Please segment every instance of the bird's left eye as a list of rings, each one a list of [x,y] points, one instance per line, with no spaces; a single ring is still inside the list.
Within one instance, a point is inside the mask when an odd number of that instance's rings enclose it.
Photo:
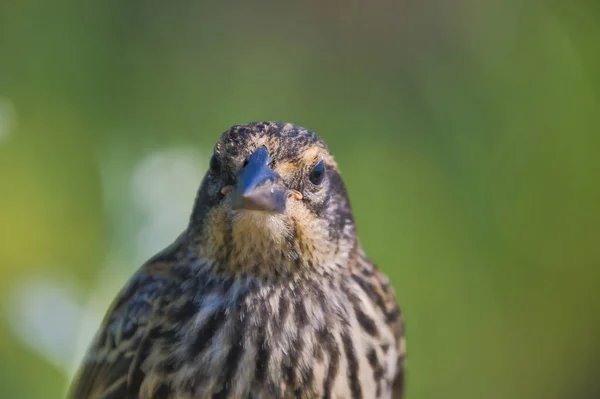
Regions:
[[[324,179],[325,175],[325,166],[323,162],[324,161],[319,161],[313,168],[309,176],[309,179],[312,184],[317,185],[321,185]]]
[[[209,168],[211,173],[215,174],[219,172],[220,168],[220,162],[217,157],[216,154],[213,154],[209,162]]]

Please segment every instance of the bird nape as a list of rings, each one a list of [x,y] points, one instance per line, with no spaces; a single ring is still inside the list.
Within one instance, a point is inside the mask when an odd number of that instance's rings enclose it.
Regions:
[[[365,255],[358,241],[349,200],[337,166],[323,141],[311,131],[288,123],[262,122],[231,127],[218,141],[196,199],[188,227],[173,244],[142,265],[114,300],[81,366],[70,391],[70,398],[342,398],[401,398],[403,386],[405,343],[402,317],[389,281]]]

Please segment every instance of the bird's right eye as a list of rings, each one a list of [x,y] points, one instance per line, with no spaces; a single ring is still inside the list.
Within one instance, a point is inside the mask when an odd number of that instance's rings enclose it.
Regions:
[[[216,174],[220,171],[221,164],[216,155],[217,154],[213,154],[210,160],[209,165],[209,169],[211,173]]]

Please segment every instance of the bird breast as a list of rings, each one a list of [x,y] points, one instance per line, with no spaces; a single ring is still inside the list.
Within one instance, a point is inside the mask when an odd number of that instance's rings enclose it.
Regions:
[[[143,365],[146,375],[141,391],[141,398],[152,398],[158,387],[157,381],[166,381],[173,391],[170,397],[185,398],[221,397],[226,398],[271,398],[304,397],[385,398],[390,396],[392,381],[396,373],[397,349],[393,332],[386,325],[384,312],[369,300],[368,293],[350,278],[314,278],[298,276],[290,281],[266,284],[250,278],[224,279],[199,279],[188,284],[188,289],[200,294],[181,295],[165,309],[163,326],[171,326],[160,333],[163,337],[153,348]]]

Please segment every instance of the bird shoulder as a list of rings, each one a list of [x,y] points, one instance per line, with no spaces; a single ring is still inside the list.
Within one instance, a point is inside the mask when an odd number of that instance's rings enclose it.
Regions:
[[[69,397],[75,399],[124,397],[125,393],[139,383],[138,370],[147,350],[146,345],[151,337],[152,325],[156,323],[157,313],[166,288],[170,285],[173,275],[172,270],[173,264],[161,260],[150,261],[140,268],[133,277],[129,280],[111,305],[88,351],[72,385]]]

